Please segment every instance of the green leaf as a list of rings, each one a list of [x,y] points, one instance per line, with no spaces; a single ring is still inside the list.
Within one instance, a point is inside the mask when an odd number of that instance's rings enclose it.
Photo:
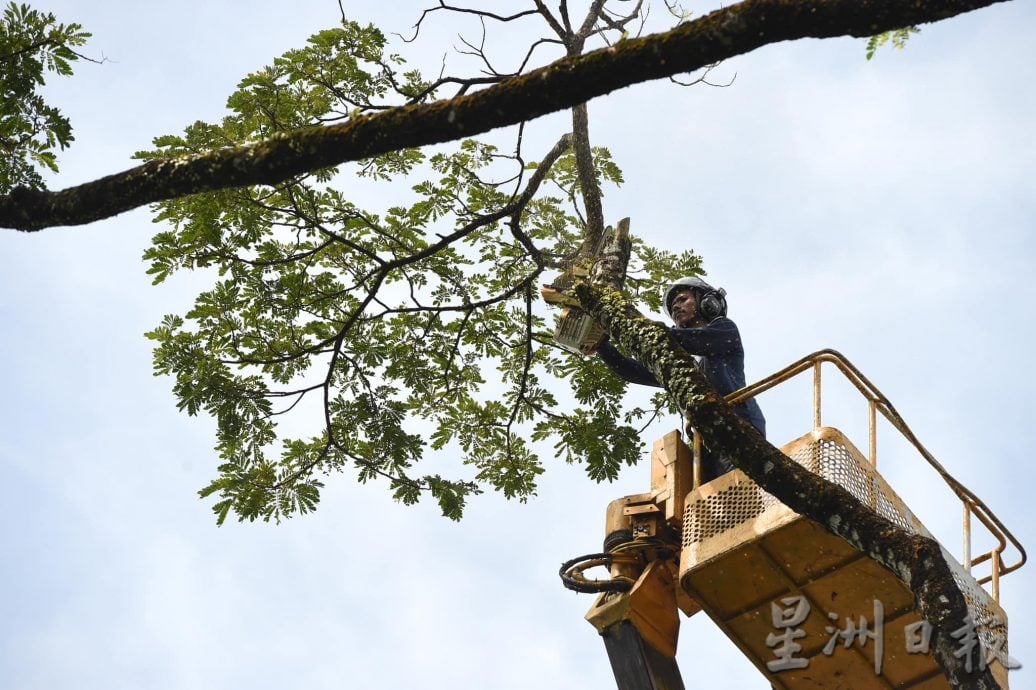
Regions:
[[[199,494],[211,502],[220,525],[233,513],[240,521],[275,521],[316,510],[325,478],[341,474],[388,487],[389,497],[407,506],[430,496],[445,517],[460,519],[470,497],[489,489],[521,502],[536,494],[546,456],[583,464],[592,480],[613,480],[622,466],[636,462],[643,449],[632,423],[649,413],[626,403],[626,385],[593,359],[572,356],[549,343],[554,314],[535,296],[548,268],[580,244],[583,235],[574,157],[567,153],[551,167],[546,184],[514,220],[509,210],[535,166],[483,141],[465,140],[427,152],[406,150],[329,170],[303,174],[281,184],[203,193],[157,203],[155,219],[163,223],[143,257],[156,285],[188,270],[201,286],[184,314],[167,316],[145,336],[153,343],[154,374],[170,377],[179,410],[214,420],[218,475]],[[324,122],[345,120],[386,104],[420,98],[426,82],[390,51],[386,36],[375,28],[346,21],[245,75],[229,98],[226,116],[215,122],[194,122],[181,133],[158,136],[137,158],[153,160],[237,146]],[[694,252],[672,253],[634,244],[628,289],[646,308],[657,309],[661,287],[675,276],[701,273],[701,260]],[[607,149],[595,148],[594,171],[606,186],[622,184],[622,172]]]
[[[60,24],[53,14],[36,11],[25,5],[9,3],[0,18],[0,91],[3,95],[0,107],[0,193],[7,193],[15,187],[43,188],[42,169],[57,173],[58,163],[54,148],[66,149],[73,140],[71,125],[58,109],[46,103],[40,93],[50,72],[64,77],[72,75],[72,64],[81,56],[72,48],[84,45],[90,36],[79,24]]]
[[[866,46],[866,59],[871,61],[878,49],[885,45],[890,44],[897,49],[902,50],[911,36],[920,32],[920,29],[916,27],[906,27],[874,35],[869,38]]]

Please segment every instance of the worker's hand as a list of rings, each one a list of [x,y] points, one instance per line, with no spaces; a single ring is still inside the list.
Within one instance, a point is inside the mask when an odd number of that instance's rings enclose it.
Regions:
[[[600,347],[609,339],[607,333],[603,337],[594,344],[588,348],[583,351],[586,356],[595,356]]]

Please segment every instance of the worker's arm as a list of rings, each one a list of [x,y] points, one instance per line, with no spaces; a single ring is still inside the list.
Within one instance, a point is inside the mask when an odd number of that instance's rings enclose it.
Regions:
[[[670,327],[670,332],[685,351],[693,355],[712,356],[744,351],[737,326],[732,320],[722,317],[714,320],[704,327],[686,328]],[[620,353],[607,339],[597,350],[598,357],[608,366],[611,371],[628,382],[644,385],[660,386],[653,374],[641,363]]]
[[[631,383],[661,387],[654,375],[641,363],[620,353],[609,341],[605,340],[598,348],[596,353],[599,358],[611,371],[621,378]]]
[[[706,357],[744,351],[737,325],[727,317],[721,317],[714,320],[704,327],[686,328],[671,327],[670,332],[677,340],[684,350],[692,354]]]

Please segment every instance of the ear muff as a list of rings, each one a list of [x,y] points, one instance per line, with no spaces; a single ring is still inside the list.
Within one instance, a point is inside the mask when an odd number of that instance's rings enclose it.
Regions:
[[[725,298],[725,291],[723,288],[701,292],[695,291],[699,296],[697,302],[697,309],[702,318],[709,322],[715,319],[726,315],[727,309],[727,304]]]

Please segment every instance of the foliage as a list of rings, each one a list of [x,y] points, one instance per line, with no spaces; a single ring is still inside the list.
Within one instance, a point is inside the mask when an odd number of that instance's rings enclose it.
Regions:
[[[868,39],[866,50],[866,59],[871,60],[878,49],[890,43],[894,48],[902,50],[911,36],[920,32],[920,29],[916,27],[907,27],[881,33],[873,36]]]
[[[54,148],[67,148],[73,139],[70,122],[58,109],[47,104],[39,93],[49,72],[68,77],[73,73],[72,64],[81,57],[74,49],[85,44],[90,35],[78,24],[59,24],[53,14],[36,11],[23,4],[9,3],[0,18],[0,91],[3,95],[0,105],[0,192],[5,193],[17,186],[40,188],[44,186],[40,172],[41,167],[56,172],[58,168]]]
[[[327,475],[350,470],[360,481],[385,480],[395,498],[407,505],[430,493],[447,517],[459,519],[469,497],[489,487],[519,501],[533,494],[543,466],[539,448],[547,441],[568,462],[585,461],[588,474],[597,480],[614,479],[620,466],[637,462],[642,447],[635,424],[654,411],[623,406],[624,386],[593,359],[574,357],[553,345],[551,317],[538,301],[538,288],[582,241],[579,174],[563,143],[537,164],[485,142],[466,140],[448,149],[402,151],[339,170],[320,170],[279,185],[200,194],[159,204],[156,218],[173,226],[157,234],[145,255],[156,284],[182,269],[203,270],[213,281],[184,316],[169,315],[151,333],[156,373],[173,377],[179,408],[194,416],[203,412],[215,419],[220,475],[200,494],[214,497],[217,519],[275,520],[314,509]],[[230,113],[218,124],[196,122],[181,135],[161,136],[142,158],[168,157],[246,142],[379,107],[393,97],[414,101],[432,96],[427,84],[397,56],[386,52],[386,37],[375,28],[346,21],[242,80],[228,102]],[[657,307],[659,284],[668,277],[701,272],[697,255],[664,253],[638,243],[629,285],[647,307]],[[622,175],[606,150],[597,148],[594,163],[599,179],[619,185]],[[379,209],[360,200],[390,195],[393,204]],[[571,382],[570,394],[558,393],[557,378]]]

